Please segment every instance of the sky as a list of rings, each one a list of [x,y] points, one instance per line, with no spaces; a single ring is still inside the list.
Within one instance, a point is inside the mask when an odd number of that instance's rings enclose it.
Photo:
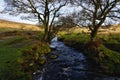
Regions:
[[[11,21],[24,23],[33,24],[37,24],[37,22],[33,22],[28,20],[23,20],[19,17],[22,17],[20,15],[18,16],[14,16],[7,14],[1,14],[0,12],[0,19]],[[68,8],[67,6],[63,8],[62,9],[61,11],[66,14],[68,14],[75,10],[77,8],[70,7],[72,8]],[[0,10],[1,12],[4,8],[6,4],[5,4],[4,0],[0,0]]]
[[[5,20],[16,22],[26,23],[31,24],[37,24],[37,22],[33,22],[28,20],[24,20],[20,19],[20,15],[18,16],[14,16],[7,14],[1,14],[0,12],[0,19]],[[0,0],[0,10],[1,12],[4,8],[6,4],[5,4],[4,0]]]
[[[6,13],[7,14],[2,14],[0,13],[0,19],[5,20],[16,22],[26,23],[31,24],[37,24],[39,22],[33,22],[28,20],[24,20],[20,18],[22,16],[20,15],[16,16],[10,15]],[[68,14],[73,12],[74,11],[78,10],[80,8],[74,7],[70,7],[70,5],[66,6],[65,7],[61,9],[61,13],[64,13],[68,15]],[[4,0],[0,0],[0,12],[5,8],[6,4],[5,4]],[[8,0],[6,0],[6,1],[7,1]],[[68,6],[69,6],[69,7],[68,8]]]
[[[37,22],[34,21],[34,22],[28,20],[24,20],[20,18],[21,16],[22,15],[17,16],[13,16],[8,14],[2,14],[0,13],[0,18],[1,19],[11,21],[24,23],[33,24],[37,24],[39,22],[35,21]],[[68,14],[74,11],[80,11],[77,9],[82,9],[79,7],[73,7],[67,6],[63,8],[62,8],[61,12],[66,13],[64,14]],[[4,1],[5,0],[0,0],[0,12],[1,12],[4,8],[6,5]]]

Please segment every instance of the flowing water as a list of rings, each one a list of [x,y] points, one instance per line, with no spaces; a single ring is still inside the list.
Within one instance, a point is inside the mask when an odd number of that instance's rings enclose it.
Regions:
[[[36,75],[36,79],[34,80],[120,80],[120,78],[116,77],[112,77],[104,75],[100,73],[99,69],[95,68],[93,64],[92,66],[92,62],[87,59],[87,57],[85,57],[82,53],[77,51],[73,48],[66,46],[63,42],[57,41],[57,38],[53,38],[55,39],[52,41],[50,46],[53,48],[55,48],[50,54],[50,55],[54,55],[52,54],[59,56],[55,59],[49,59],[49,57],[47,62],[43,67],[42,71],[38,71],[40,72]]]

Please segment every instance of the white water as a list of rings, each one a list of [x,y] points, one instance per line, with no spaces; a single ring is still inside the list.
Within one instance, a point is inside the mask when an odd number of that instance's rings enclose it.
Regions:
[[[57,44],[58,38],[56,35],[51,41],[50,48],[56,48]]]
[[[58,41],[58,37],[56,36],[50,41],[53,42]]]

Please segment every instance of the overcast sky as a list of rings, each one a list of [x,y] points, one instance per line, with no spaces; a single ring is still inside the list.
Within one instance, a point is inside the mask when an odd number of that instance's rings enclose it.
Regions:
[[[14,16],[7,14],[1,14],[0,12],[0,19],[11,21],[20,22],[25,23],[36,24],[38,22],[33,22],[26,20],[24,20],[20,19],[20,16]],[[72,7],[71,8],[65,7],[64,8],[63,7],[61,11],[68,14],[74,10],[76,9]],[[1,12],[4,8],[6,4],[5,4],[4,0],[0,0],[0,10]],[[78,8],[77,7],[77,9],[78,9]]]
[[[14,21],[14,22],[29,23],[29,24],[37,24],[37,22],[34,21],[33,23],[32,21],[28,21],[28,20],[22,20],[22,19],[20,19],[20,15],[19,16],[13,16],[8,14],[2,14],[0,13],[0,19],[3,19],[3,20]],[[75,11],[79,11],[78,9],[81,9],[80,7],[70,7],[70,6],[66,6],[66,7],[62,8],[61,12],[65,13],[66,14],[68,15],[70,12],[73,12],[75,10]],[[0,0],[0,11],[2,11],[4,8],[6,4],[5,3],[4,0]],[[118,21],[118,24],[120,21]],[[6,0],[7,1],[7,0]],[[8,0],[9,1],[9,0]]]
[[[7,14],[1,14],[0,12],[0,19],[11,21],[24,23],[35,24],[37,23],[29,21],[28,20],[24,20],[20,19],[20,16],[14,16]],[[0,0],[0,11],[2,11],[3,10],[5,5],[6,5],[4,1],[5,0]]]

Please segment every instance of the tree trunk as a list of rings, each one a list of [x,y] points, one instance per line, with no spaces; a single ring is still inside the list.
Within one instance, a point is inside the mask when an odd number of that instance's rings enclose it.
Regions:
[[[44,42],[45,41],[47,41],[48,33],[45,29],[43,37]]]
[[[50,42],[51,32],[50,30],[49,32],[49,26],[46,26],[44,30],[43,40],[46,42]]]
[[[95,28],[95,29],[91,31],[90,36],[90,40],[93,41],[94,41],[98,31],[98,28]]]
[[[48,29],[48,25],[46,23],[42,26],[44,26],[44,30],[43,39],[46,43],[48,40],[47,41],[48,38],[48,31],[49,33]]]

